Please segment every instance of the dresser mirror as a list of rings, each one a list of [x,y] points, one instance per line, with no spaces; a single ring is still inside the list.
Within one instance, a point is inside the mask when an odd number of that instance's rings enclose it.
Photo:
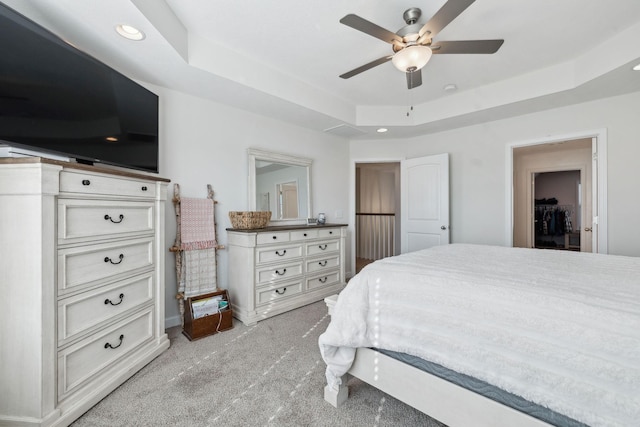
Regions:
[[[311,216],[312,210],[310,186],[311,159],[277,153],[273,152],[250,148],[248,151],[249,159],[249,210],[266,211],[272,211],[271,221],[278,221],[290,223],[306,223],[307,218]]]

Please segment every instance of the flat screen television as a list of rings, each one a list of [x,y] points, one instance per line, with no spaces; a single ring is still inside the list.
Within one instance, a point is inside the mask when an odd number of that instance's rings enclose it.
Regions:
[[[77,49],[23,15],[0,3],[0,145],[21,148],[38,153],[58,155],[84,163],[101,163],[158,173],[158,96],[125,76]]]

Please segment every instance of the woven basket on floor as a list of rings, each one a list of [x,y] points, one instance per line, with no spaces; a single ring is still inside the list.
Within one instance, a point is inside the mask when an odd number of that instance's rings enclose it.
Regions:
[[[233,229],[257,229],[266,227],[271,217],[271,211],[230,211],[229,215]]]

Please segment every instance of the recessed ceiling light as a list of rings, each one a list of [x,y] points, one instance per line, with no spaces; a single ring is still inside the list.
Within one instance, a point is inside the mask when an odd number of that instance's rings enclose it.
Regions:
[[[458,87],[454,84],[446,84],[443,88],[444,90],[448,92],[455,91],[457,88]]]
[[[384,133],[388,131],[388,129],[386,128],[378,128],[377,131],[379,133]]]
[[[635,71],[640,71],[640,63],[636,65],[632,68]]]
[[[145,34],[143,32],[132,26],[124,24],[120,24],[116,26],[116,30],[121,36],[131,40],[138,41],[145,39]]]

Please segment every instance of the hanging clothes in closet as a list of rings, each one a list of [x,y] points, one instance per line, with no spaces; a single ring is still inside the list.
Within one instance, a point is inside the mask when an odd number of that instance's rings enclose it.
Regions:
[[[573,214],[573,206],[567,205],[536,205],[535,210],[535,214],[536,234],[545,235],[561,235],[573,232],[572,216]]]
[[[573,229],[572,217],[574,213],[574,209],[573,205],[547,204],[550,202],[558,201],[555,199],[542,199],[541,201],[536,200],[534,215],[535,215],[535,247],[548,248],[558,248],[567,247],[564,239],[565,235],[572,233]],[[540,203],[542,201],[548,202],[546,204]]]

